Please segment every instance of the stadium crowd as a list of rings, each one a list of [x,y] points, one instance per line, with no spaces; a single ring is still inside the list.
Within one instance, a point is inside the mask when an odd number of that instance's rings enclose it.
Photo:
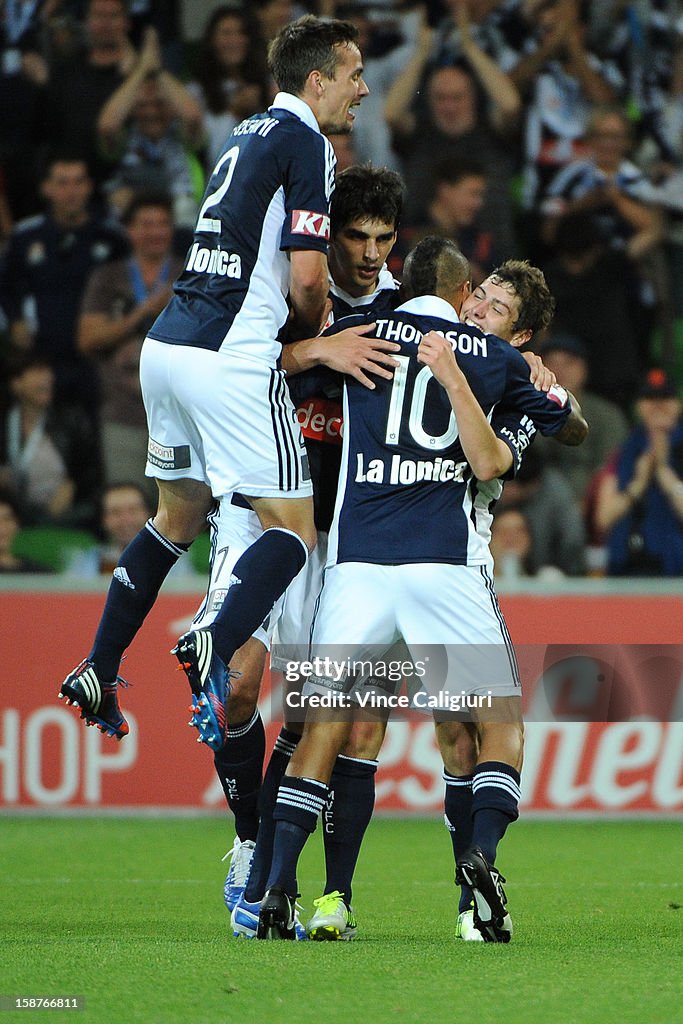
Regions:
[[[494,525],[492,542],[499,579],[530,575],[683,575],[683,124],[683,15],[667,0],[633,4],[617,0],[430,0],[425,5],[388,0],[253,0],[213,6],[197,42],[182,40],[182,2],[106,0],[6,1],[1,7],[0,263],[0,484],[11,518],[25,527],[75,528],[103,536],[99,509],[111,486],[126,484],[152,498],[144,472],[146,429],[138,376],[139,349],[183,264],[206,180],[229,133],[243,118],[266,107],[277,92],[267,70],[266,45],[283,25],[304,13],[346,18],[358,25],[369,93],[352,134],[333,138],[339,169],[366,161],[398,171],[407,183],[406,205],[388,269],[400,279],[404,255],[425,235],[449,236],[471,262],[475,286],[506,258],[527,258],[543,268],[557,305],[551,329],[533,344],[557,379],[578,397],[592,431],[577,453],[539,438],[517,479],[508,483]],[[0,572],[27,571],[25,560],[6,557]]]

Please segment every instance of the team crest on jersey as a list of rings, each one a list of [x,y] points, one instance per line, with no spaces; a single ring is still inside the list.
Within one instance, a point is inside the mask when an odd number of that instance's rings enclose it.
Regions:
[[[327,241],[330,235],[330,219],[328,215],[313,212],[304,210],[294,210],[292,213],[292,226],[291,230],[293,234],[297,234],[308,235],[320,238]]]

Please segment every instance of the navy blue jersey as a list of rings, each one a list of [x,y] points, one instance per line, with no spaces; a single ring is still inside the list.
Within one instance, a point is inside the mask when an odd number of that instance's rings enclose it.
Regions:
[[[325,367],[316,367],[287,379],[306,446],[314,491],[315,521],[317,530],[326,532],[330,529],[336,496],[342,448],[342,403],[341,398],[343,377]],[[378,286],[369,296],[352,297],[332,283],[330,290],[332,309],[328,324],[361,310],[370,319],[393,310],[397,301],[399,284],[387,270],[381,270]]]
[[[514,469],[537,429],[548,436],[559,432],[571,411],[566,392],[556,387],[546,394],[535,390],[529,379],[529,367],[517,350],[501,339],[457,322],[451,307],[441,299],[427,296],[412,300],[385,317],[349,317],[330,330],[373,319],[377,322],[376,336],[402,345],[393,381],[379,380],[373,392],[349,378],[344,387],[344,439],[341,471],[327,563],[354,561],[388,564],[431,562],[477,565],[491,562],[488,547],[493,505],[502,492],[502,481],[478,481],[473,475],[460,444],[456,419],[445,391],[428,368],[417,362],[417,348],[422,335],[433,329],[443,333],[456,350],[458,362],[490,422],[501,408],[495,431],[512,449]]]
[[[161,341],[218,351],[222,348],[274,362],[281,350],[277,338],[288,317],[289,264],[288,249],[327,251],[329,232],[329,200],[333,186],[335,160],[331,144],[320,132],[313,113],[303,101],[287,93],[279,93],[269,111],[249,118],[234,128],[209,179],[184,270],[174,287],[174,296],[154,324],[149,336]]]

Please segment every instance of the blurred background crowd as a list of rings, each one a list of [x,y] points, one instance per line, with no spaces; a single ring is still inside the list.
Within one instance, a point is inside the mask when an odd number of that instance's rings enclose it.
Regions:
[[[683,118],[683,5],[677,0],[433,0],[423,4],[393,0],[231,0],[0,0],[0,572],[34,571],[42,566],[89,575],[110,571],[121,549],[148,516],[154,487],[144,476],[147,434],[137,374],[140,346],[182,266],[205,181],[230,130],[246,116],[267,107],[276,91],[266,66],[267,44],[285,23],[306,12],[351,19],[359,27],[369,90],[351,135],[333,139],[340,169],[358,161],[389,166],[405,176],[408,200],[389,268],[399,277],[405,253],[426,233],[452,236],[470,260],[475,284],[507,257],[526,257],[543,268],[558,305],[553,326],[533,347],[581,403],[592,433],[579,450],[538,440],[499,506],[492,541],[498,578],[599,575],[683,576]],[[53,530],[71,543],[69,561],[54,556]]]

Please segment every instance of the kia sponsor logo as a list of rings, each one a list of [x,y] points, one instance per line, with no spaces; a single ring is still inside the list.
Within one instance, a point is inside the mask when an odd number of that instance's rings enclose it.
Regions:
[[[291,230],[293,234],[299,234],[317,237],[327,241],[330,235],[330,219],[328,215],[313,212],[304,210],[294,210],[292,213],[292,225]]]

